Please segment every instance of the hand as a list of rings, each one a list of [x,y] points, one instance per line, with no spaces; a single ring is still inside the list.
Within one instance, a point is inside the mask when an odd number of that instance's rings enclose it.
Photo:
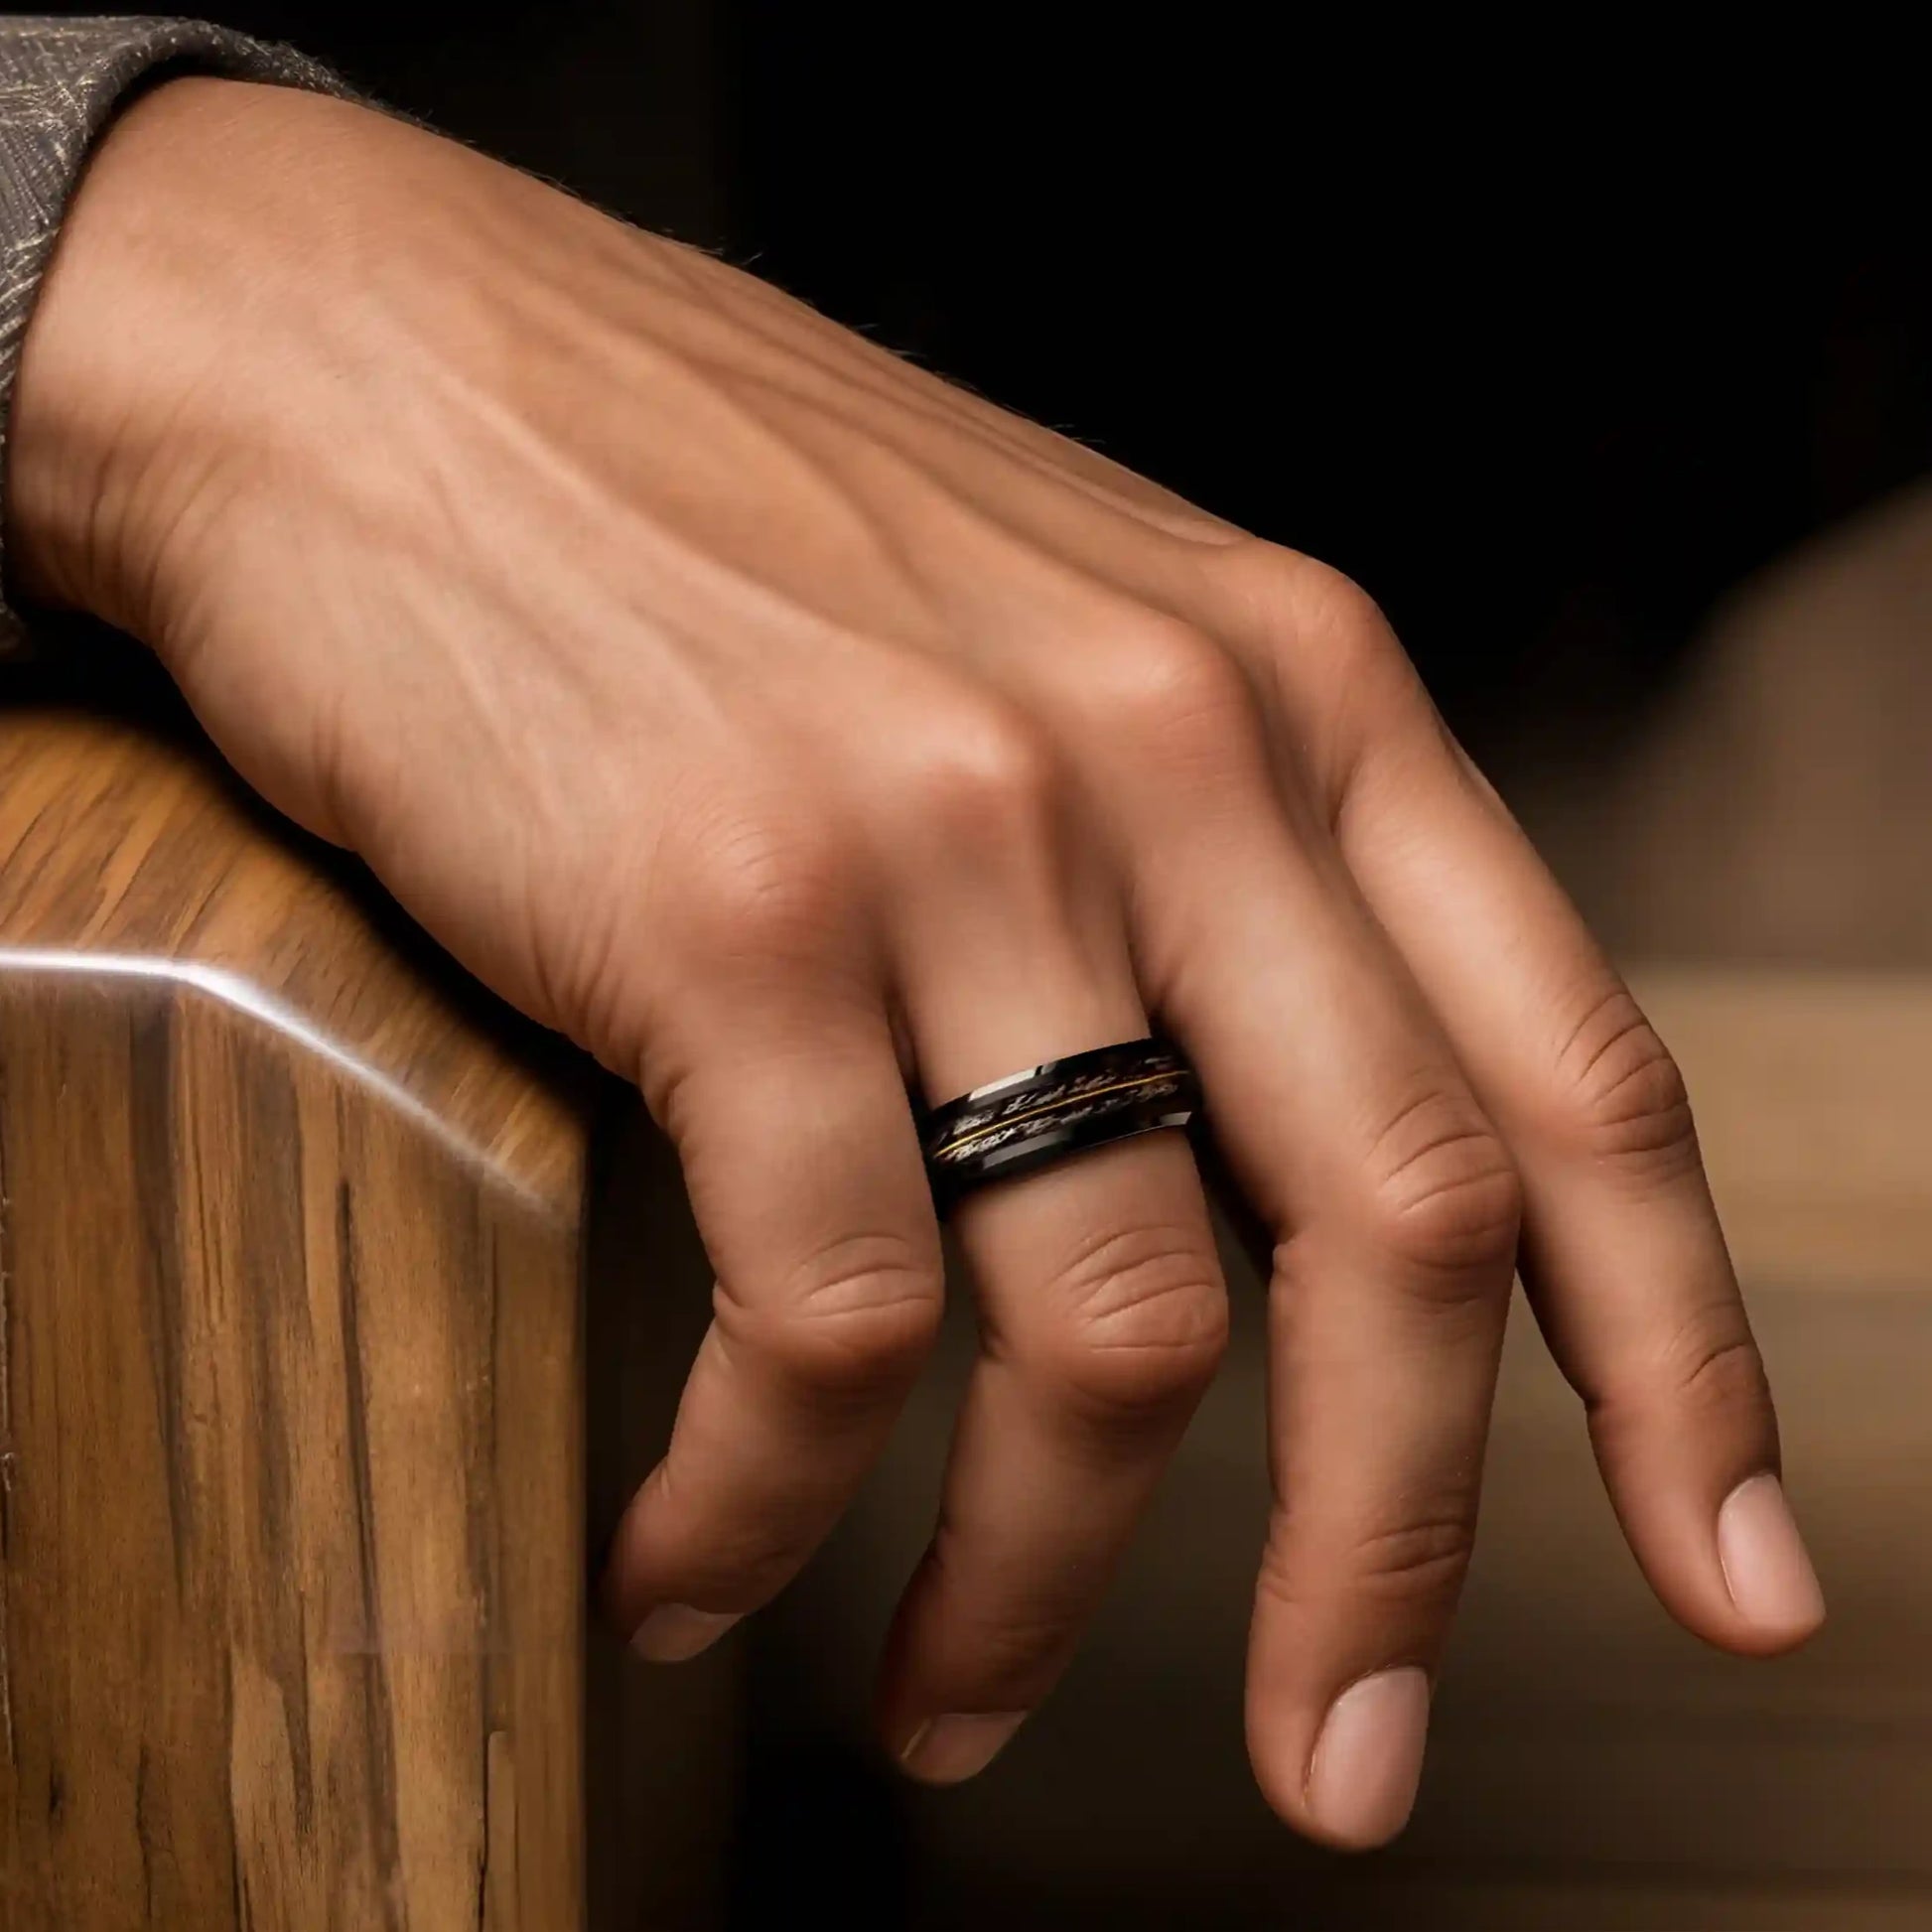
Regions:
[[[683,1657],[779,1590],[826,1533],[884,1441],[939,1316],[941,1253],[908,1109],[1046,1058],[1167,1029],[1200,1067],[1214,1131],[1245,1196],[1273,1232],[1270,1434],[1276,1494],[1254,1610],[1248,1724],[1257,1775],[1284,1817],[1332,1844],[1369,1845],[1401,1826],[1418,1776],[1430,1684],[1465,1567],[1513,1263],[1587,1411],[1603,1475],[1638,1562],[1678,1618],[1732,1651],[1779,1651],[1816,1627],[1823,1603],[1778,1487],[1776,1426],[1670,1058],[1503,809],[1449,737],[1373,603],[1333,571],[1231,529],[1080,448],[944,385],[717,261],[628,229],[514,172],[355,106],[227,82],[182,80],[132,109],[89,171],[27,345],[13,455],[14,556],[41,596],[93,609],[150,640],[239,770],[299,822],[355,849],[433,933],[498,991],[634,1080],[677,1146],[718,1283],[669,1449],[623,1519],[607,1583],[611,1610],[648,1657]],[[1183,1139],[1161,1133],[972,1196],[957,1218],[985,1337],[957,1429],[938,1530],[898,1608],[879,1695],[883,1740],[915,1776],[948,1781],[982,1766],[1057,1677],[1221,1350],[1227,1312],[1199,1183]]]

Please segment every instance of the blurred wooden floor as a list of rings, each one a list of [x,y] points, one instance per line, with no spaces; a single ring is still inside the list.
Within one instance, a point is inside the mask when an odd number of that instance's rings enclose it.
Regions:
[[[1371,1860],[1337,1860],[1295,1843],[1254,1795],[1241,1742],[1240,1686],[1247,1611],[1264,1508],[1259,1286],[1230,1255],[1238,1339],[1097,1628],[1067,1682],[990,1775],[958,1793],[899,1792],[912,1847],[910,1923],[921,1927],[1431,1928],[1456,1932],[1895,1932],[1932,1926],[1932,978],[1783,970],[1652,968],[1636,976],[1698,1098],[1708,1159],[1779,1397],[1791,1490],[1831,1596],[1832,1622],[1800,1657],[1762,1665],[1717,1656],[1675,1628],[1649,1597],[1602,1499],[1577,1406],[1519,1308],[1504,1366],[1478,1556],[1443,1684],[1422,1800],[1405,1840]],[[940,1379],[923,1388],[862,1508],[764,1632],[760,1695],[794,1699],[789,1724],[845,1727],[863,1707],[882,1623],[926,1532],[966,1338],[958,1336]]]

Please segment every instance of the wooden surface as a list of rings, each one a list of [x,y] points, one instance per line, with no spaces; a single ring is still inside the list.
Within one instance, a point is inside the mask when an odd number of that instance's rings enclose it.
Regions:
[[[42,710],[0,714],[0,1924],[9,1929],[303,1927],[552,1932],[580,1923],[584,1544],[579,1289],[585,1139],[580,1100],[509,1025],[214,777],[144,733]]]

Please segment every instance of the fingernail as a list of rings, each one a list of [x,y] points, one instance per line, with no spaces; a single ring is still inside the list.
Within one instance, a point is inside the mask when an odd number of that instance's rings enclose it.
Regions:
[[[645,1660],[658,1663],[677,1663],[699,1655],[742,1618],[742,1613],[707,1612],[683,1604],[670,1603],[659,1606],[647,1615],[630,1638],[631,1648]]]
[[[1426,1673],[1417,1667],[1388,1670],[1357,1682],[1336,1699],[1325,1720],[1312,1755],[1307,1797],[1315,1823],[1323,1833],[1347,1848],[1364,1849],[1384,1843],[1402,1829],[1413,1807],[1424,1758],[1431,1691]]]
[[[942,1716],[929,1721],[916,1729],[899,1754],[900,1767],[919,1781],[946,1785],[970,1778],[985,1768],[1013,1736],[1028,1714],[967,1714]]]
[[[1793,1638],[1808,1634],[1823,1621],[1826,1608],[1820,1584],[1777,1476],[1764,1472],[1747,1479],[1731,1492],[1721,1508],[1718,1523],[1718,1544],[1722,1569],[1733,1604],[1748,1621],[1769,1632]]]

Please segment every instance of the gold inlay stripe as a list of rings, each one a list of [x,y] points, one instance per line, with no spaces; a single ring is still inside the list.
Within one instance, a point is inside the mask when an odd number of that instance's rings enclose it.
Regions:
[[[1080,1092],[976,1128],[934,1151],[929,1159],[940,1160],[989,1135],[1025,1121],[1045,1116],[1101,1096],[1176,1080],[1183,1077],[1177,1068],[1167,1071],[1145,1075]]]

